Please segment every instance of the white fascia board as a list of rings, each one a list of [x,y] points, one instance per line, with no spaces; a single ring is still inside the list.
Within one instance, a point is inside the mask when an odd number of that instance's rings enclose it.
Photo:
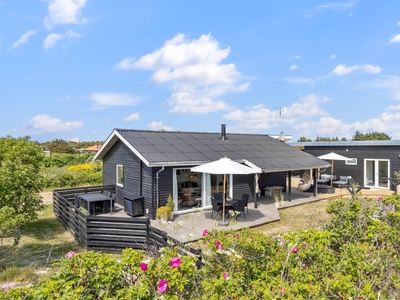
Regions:
[[[115,135],[116,134],[116,130],[113,130],[113,131],[109,136],[105,142],[103,143],[102,147],[98,150],[93,159],[94,160],[99,159],[99,156],[103,157],[101,156],[103,155],[101,155],[104,150],[105,149],[106,149],[111,141]]]
[[[116,136],[131,150],[134,154],[138,156],[140,160],[142,160],[145,164],[145,165],[149,167],[150,165],[149,161],[147,161],[135,147],[134,147],[125,139],[117,132],[115,132]]]
[[[257,166],[249,161],[247,160],[245,160],[244,163],[251,168],[258,171],[256,172],[258,173],[262,173],[262,169]]]

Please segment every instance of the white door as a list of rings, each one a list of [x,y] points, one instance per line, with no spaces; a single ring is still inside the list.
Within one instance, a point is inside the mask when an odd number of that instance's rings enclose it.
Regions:
[[[388,179],[390,172],[390,167],[389,160],[377,159],[365,159],[364,164],[364,185],[368,187],[376,188],[389,189],[390,187],[390,182]]]

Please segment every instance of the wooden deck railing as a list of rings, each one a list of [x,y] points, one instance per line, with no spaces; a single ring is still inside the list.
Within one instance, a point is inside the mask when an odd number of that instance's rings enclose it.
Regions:
[[[53,191],[53,211],[59,220],[81,245],[84,249],[98,251],[119,253],[126,248],[142,249],[152,251],[161,247],[176,246],[186,250],[185,255],[189,253],[199,257],[199,250],[190,248],[173,239],[164,231],[150,226],[150,219],[143,217],[129,217],[85,215],[78,207],[74,205],[74,194],[99,192],[103,190],[115,191],[115,186],[97,186],[95,187],[78,188],[57,190]]]
[[[86,215],[74,205],[74,194],[96,192],[98,192],[104,189],[109,190],[113,190],[113,186],[98,186],[100,187],[77,188],[71,189],[55,190],[53,193],[53,211],[59,220],[70,232],[74,237],[85,249],[108,252],[121,252],[124,248],[145,249],[152,247],[159,247],[168,246],[168,237],[166,233],[155,228],[151,228],[149,219],[144,217],[126,217],[106,216]]]

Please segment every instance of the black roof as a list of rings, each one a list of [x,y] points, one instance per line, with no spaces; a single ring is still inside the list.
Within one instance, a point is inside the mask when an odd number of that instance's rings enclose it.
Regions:
[[[115,129],[97,153],[95,159],[102,159],[115,143],[116,141],[120,140],[126,144],[135,154],[139,156],[146,165],[151,166],[157,166],[168,165],[172,166],[187,165],[196,165],[217,160],[223,157],[227,157],[238,162],[249,162],[260,168],[265,172],[273,172],[287,170],[297,170],[314,168],[329,167],[328,163],[267,135],[259,134],[242,134],[228,133],[225,140],[221,139],[221,133],[195,132],[161,131]]]

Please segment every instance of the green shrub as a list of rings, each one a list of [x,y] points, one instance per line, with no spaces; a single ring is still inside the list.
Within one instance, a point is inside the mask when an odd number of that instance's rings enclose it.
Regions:
[[[333,221],[325,227],[306,230],[299,230],[274,237],[268,237],[252,229],[245,229],[238,232],[231,230],[222,230],[204,231],[203,238],[199,243],[202,250],[203,267],[197,268],[197,257],[182,256],[176,248],[165,248],[151,256],[142,250],[124,249],[122,262],[106,254],[90,252],[79,254],[69,253],[59,264],[60,269],[57,274],[27,289],[12,289],[6,292],[0,293],[0,299],[205,299],[395,299],[400,298],[400,265],[399,230],[400,216],[397,204],[400,196],[392,196],[384,199],[357,199],[335,202],[328,209]]]

